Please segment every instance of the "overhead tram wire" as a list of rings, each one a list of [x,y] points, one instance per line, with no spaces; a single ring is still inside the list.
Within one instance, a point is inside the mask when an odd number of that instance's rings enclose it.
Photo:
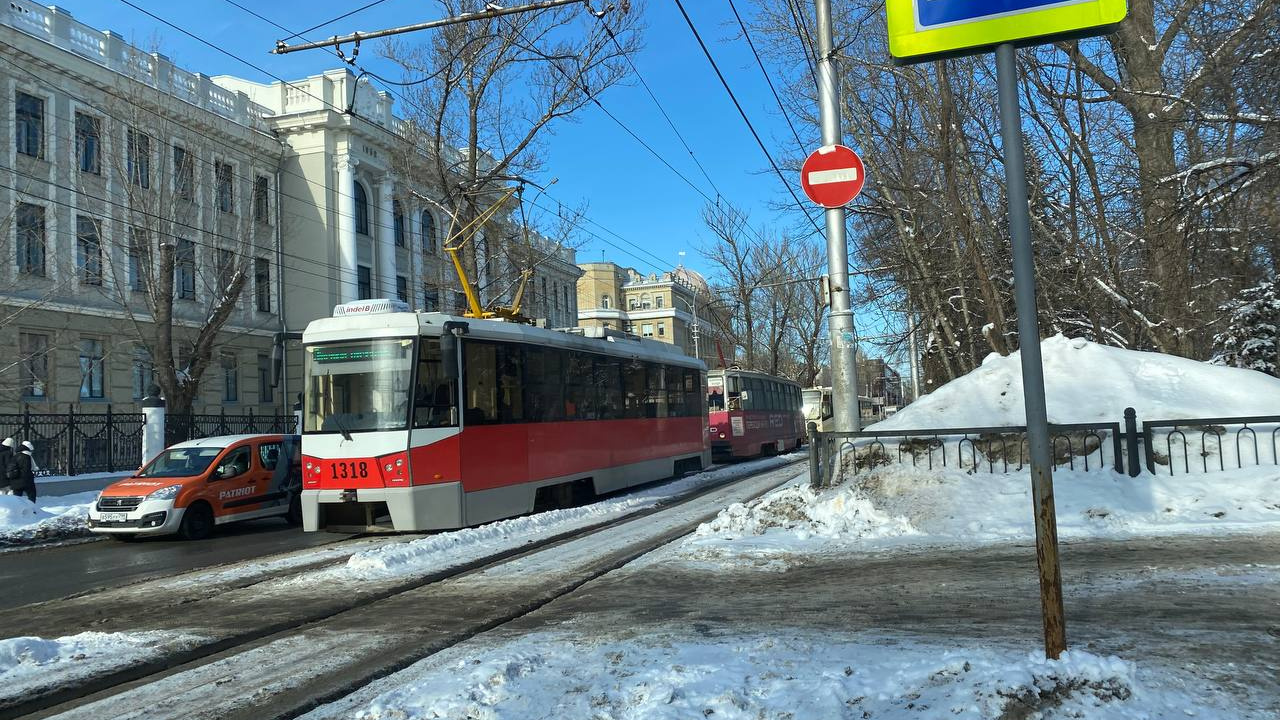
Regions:
[[[796,30],[796,37],[801,46],[801,51],[809,70],[815,92],[819,86],[815,62],[815,44],[801,13],[798,6],[799,0],[785,0]]]
[[[308,33],[325,26],[347,18],[353,15],[378,5],[387,0],[373,0],[373,1],[326,21],[299,32],[293,34],[284,40],[291,40],[296,37],[300,37]],[[281,28],[284,31],[289,32],[287,29]]]
[[[682,0],[674,0],[677,6],[711,66],[731,99],[739,114],[750,131],[772,168],[796,203],[796,207],[802,211],[815,229],[816,234],[823,235],[823,229],[809,212],[805,203],[801,201],[791,184],[784,175],[738,100],[706,45],[691,18],[685,9]]]
[[[751,37],[751,34],[737,10],[734,0],[728,0],[729,6],[733,13],[747,43],[751,50],[757,65],[767,83],[783,117],[793,136],[802,155],[806,154],[806,148],[798,133],[784,104],[772,81],[770,76],[764,65]]]
[[[348,114],[346,110],[316,95],[305,88],[300,87],[216,45],[194,33],[152,13],[138,6],[129,0],[120,0],[120,2],[185,35],[269,77],[273,78],[305,95],[310,97],[344,115]],[[395,138],[400,139],[392,130],[375,124],[370,125]],[[643,250],[638,244],[628,243],[639,249]],[[598,225],[595,221],[590,221]]]
[[[623,242],[633,247],[637,250],[645,253],[657,261],[658,265],[653,265],[654,269],[662,270],[665,265],[665,261],[650,253],[638,244],[626,239],[614,231],[602,225],[589,217],[583,216],[586,221],[613,235]],[[352,60],[340,57],[346,63],[352,65],[358,69],[363,73],[371,76],[382,82],[392,85],[404,87],[420,83],[422,81],[407,82],[405,83],[390,81],[373,72],[368,70]],[[230,4],[269,24],[274,26],[284,32],[292,32],[292,31],[276,22],[242,6],[233,0],[225,0]],[[424,111],[422,107],[406,96],[388,88],[388,91],[407,105],[415,108],[420,111]],[[645,264],[649,262],[637,256],[633,253],[623,249],[612,243],[606,243],[613,247],[621,251]],[[702,193],[700,189],[677,171],[671,169],[679,175],[697,191],[705,197],[705,193]],[[551,196],[550,193],[544,193],[559,206],[562,210],[568,208],[565,204]],[[578,223],[572,223],[572,224],[599,239],[604,240],[597,235],[584,228]],[[293,33],[291,37],[300,37],[310,30],[299,33]],[[610,117],[629,131],[616,117]],[[333,107],[332,103],[324,103]],[[304,36],[303,40],[308,40]],[[650,152],[654,152],[650,147]],[[180,31],[184,32],[179,28]],[[203,42],[208,42],[201,40]]]

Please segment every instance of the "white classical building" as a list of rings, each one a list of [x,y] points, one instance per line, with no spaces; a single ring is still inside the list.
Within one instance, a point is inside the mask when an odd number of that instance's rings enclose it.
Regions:
[[[442,248],[450,219],[434,188],[413,185],[396,176],[392,153],[405,146],[391,96],[342,68],[288,83],[261,84],[226,75],[212,77],[176,68],[166,57],[128,45],[118,34],[91,29],[58,8],[13,0],[0,10],[0,106],[7,140],[0,164],[0,323],[20,352],[12,361],[0,360],[0,411],[65,409],[65,404],[130,406],[150,385],[150,361],[132,339],[147,331],[143,277],[169,245],[179,257],[174,278],[175,352],[181,358],[184,338],[207,318],[234,259],[251,276],[217,343],[215,365],[203,380],[199,410],[273,412],[286,411],[300,387],[299,353],[287,352],[289,372],[278,378],[271,371],[275,336],[298,332],[342,302],[369,297],[399,297],[420,310],[460,311],[465,303],[454,268]],[[525,294],[525,314],[557,327],[574,325],[577,314],[574,286],[580,274],[573,250],[530,232],[524,254],[537,260]],[[481,270],[486,300],[509,301],[516,287],[501,278],[516,274],[510,258],[501,257]],[[509,212],[483,230],[494,238],[527,237]]]
[[[248,96],[216,85],[207,76],[178,69],[163,55],[145,52],[124,42],[119,34],[94,30],[59,8],[12,0],[0,9],[0,134],[5,138],[0,158],[0,319],[4,350],[0,355],[0,413],[19,410],[94,413],[130,409],[153,382],[152,360],[142,340],[155,338],[148,298],[173,293],[173,352],[179,368],[191,357],[193,339],[238,268],[250,276],[217,341],[197,402],[202,410],[281,412],[288,406],[270,374],[273,336],[282,326],[278,264],[280,228],[275,214],[277,171],[284,149]],[[155,277],[160,253],[175,253],[173,278]]]

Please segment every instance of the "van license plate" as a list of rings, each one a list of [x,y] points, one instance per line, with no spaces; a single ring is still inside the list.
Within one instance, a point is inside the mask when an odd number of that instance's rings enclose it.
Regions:
[[[100,520],[104,522],[122,522],[127,521],[128,517],[127,513],[119,512],[104,512],[100,514]]]

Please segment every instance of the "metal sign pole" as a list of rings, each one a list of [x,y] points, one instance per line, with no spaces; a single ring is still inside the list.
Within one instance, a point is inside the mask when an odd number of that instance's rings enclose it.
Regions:
[[[829,333],[831,345],[832,390],[835,430],[840,431],[857,431],[861,429],[858,396],[857,369],[855,355],[856,339],[850,293],[845,220],[845,208],[830,208],[825,211],[830,289]],[[840,145],[840,115],[836,68],[833,48],[830,0],[815,0],[818,62],[818,84],[822,142],[824,146]]]
[[[1002,43],[995,49],[1008,208],[1014,270],[1015,294],[1029,452],[1046,657],[1056,659],[1066,649],[1065,628],[1052,476],[1052,467],[1037,313],[1034,265],[1030,237],[1029,206],[1018,92],[1015,47],[1010,43]]]

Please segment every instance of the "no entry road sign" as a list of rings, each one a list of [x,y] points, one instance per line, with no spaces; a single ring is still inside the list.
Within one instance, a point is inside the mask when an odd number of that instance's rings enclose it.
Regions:
[[[865,170],[860,157],[848,147],[841,145],[831,145],[820,148],[809,155],[801,169],[802,188],[809,199],[825,208],[839,208],[851,202],[862,190],[865,180]]]
[[[1026,43],[1050,41],[1056,37],[1102,33],[1126,17],[1126,0],[886,0],[891,55],[900,62],[912,62],[985,51],[1002,42]]]

